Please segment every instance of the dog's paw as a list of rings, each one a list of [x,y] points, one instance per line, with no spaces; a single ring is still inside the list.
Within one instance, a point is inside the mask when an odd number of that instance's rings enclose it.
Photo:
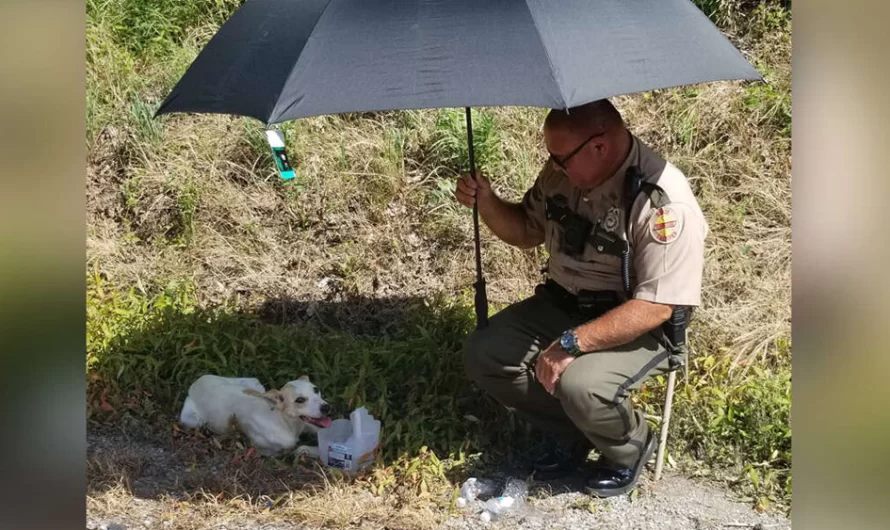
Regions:
[[[316,459],[320,459],[320,454],[319,450],[317,446],[312,446],[300,445],[294,452],[295,456],[299,458],[304,456],[309,458]]]

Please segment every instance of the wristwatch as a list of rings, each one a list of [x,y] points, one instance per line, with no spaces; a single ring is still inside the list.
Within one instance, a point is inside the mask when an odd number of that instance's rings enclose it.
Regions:
[[[562,334],[559,340],[560,346],[569,354],[576,357],[581,353],[582,353],[579,347],[579,340],[573,329],[569,329]]]

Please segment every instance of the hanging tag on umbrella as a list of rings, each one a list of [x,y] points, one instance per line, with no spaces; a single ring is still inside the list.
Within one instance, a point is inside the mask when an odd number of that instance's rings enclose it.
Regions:
[[[289,162],[285,147],[285,137],[282,131],[275,129],[267,129],[266,132],[267,139],[271,148],[275,162],[282,179],[287,180],[294,179],[295,173]]]

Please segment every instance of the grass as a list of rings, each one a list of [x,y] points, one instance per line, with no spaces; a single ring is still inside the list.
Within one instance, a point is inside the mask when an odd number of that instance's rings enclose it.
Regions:
[[[688,380],[677,388],[671,426],[671,436],[681,439],[682,443],[671,448],[669,453],[684,461],[683,467],[693,475],[714,477],[733,483],[743,500],[752,502],[759,510],[786,504],[791,499],[791,429],[790,425],[791,371],[787,362],[771,367],[756,366],[741,376],[733,374],[732,356],[701,355],[692,359]],[[664,378],[658,377],[654,384],[645,388],[635,398],[643,409],[658,415],[665,389]]]
[[[244,0],[191,0],[187,2],[171,0],[87,0],[87,14],[89,18],[100,17],[112,28],[113,42],[131,52],[158,55],[168,53],[181,42],[188,28],[197,24],[209,22],[216,24],[224,22],[235,9],[242,4]]]
[[[468,304],[436,299],[354,299],[325,303],[290,300],[270,301],[255,313],[242,311],[233,305],[209,308],[199,306],[189,282],[172,282],[150,297],[135,287],[126,293],[113,290],[97,272],[88,279],[88,419],[95,428],[110,425],[168,433],[189,385],[200,373],[253,374],[271,386],[279,386],[300,374],[309,373],[336,410],[335,416],[342,416],[364,404],[384,423],[379,466],[370,473],[353,480],[333,472],[289,478],[281,512],[309,524],[347,524],[360,512],[381,521],[412,520],[411,527],[424,527],[442,518],[455,483],[469,471],[468,458],[482,447],[503,447],[523,439],[523,431],[482,428],[487,424],[504,425],[507,415],[470,388],[463,376],[458,353],[459,342],[475,322]],[[109,502],[133,489],[133,483],[145,473],[145,465],[129,454],[92,458],[89,463],[94,503]],[[256,500],[271,494],[276,470],[295,469],[299,462],[272,464],[276,459],[267,459],[273,469],[251,471],[262,476],[253,484],[240,475],[229,480],[205,478],[188,493],[192,499],[211,492],[243,502],[245,495]],[[365,490],[406,506],[404,513],[370,508],[367,499],[353,499]],[[320,487],[318,494],[300,493],[300,487]],[[487,450],[487,459],[499,460],[505,454]],[[424,506],[434,500],[440,509],[434,513]],[[224,449],[230,456],[238,450],[229,442]],[[331,499],[344,509],[330,512]],[[181,452],[187,441],[178,440],[175,452]],[[115,511],[113,507],[96,505],[95,510]],[[256,506],[250,499],[242,508]]]
[[[363,404],[384,418],[383,456],[392,461],[403,451],[413,452],[430,442],[446,454],[457,451],[465,441],[462,433],[450,427],[465,423],[459,411],[477,409],[465,386],[459,364],[459,338],[468,331],[471,318],[464,307],[441,304],[431,306],[418,299],[391,302],[388,309],[382,301],[375,308],[378,313],[390,311],[395,320],[362,323],[377,333],[364,335],[360,328],[339,330],[327,326],[294,325],[284,313],[305,311],[299,302],[280,301],[268,306],[264,318],[229,307],[206,309],[197,306],[191,287],[173,284],[149,300],[134,290],[123,296],[103,288],[101,279],[92,280],[88,304],[91,311],[88,338],[94,353],[87,359],[87,369],[98,375],[103,383],[95,385],[107,393],[110,404],[134,391],[150,391],[156,401],[164,405],[166,414],[174,413],[190,383],[203,373],[233,374],[253,373],[268,385],[277,387],[295,378],[294,374],[310,374],[322,389],[331,389],[327,396],[344,414]],[[414,377],[397,383],[391,374],[407,371]],[[321,309],[316,318],[336,318],[334,312]],[[343,301],[342,312],[353,309]],[[376,326],[390,326],[384,334]],[[465,398],[454,398],[464,392]]]
[[[87,120],[88,402],[92,424],[144,422],[157,432],[169,429],[188,384],[203,372],[254,375],[273,386],[308,372],[344,411],[363,403],[384,420],[385,439],[382,465],[359,482],[328,482],[294,502],[308,506],[336,494],[345,500],[363,488],[396,497],[410,526],[421,525],[407,513],[446,513],[423,503],[447,494],[452,484],[479,462],[510,458],[509,448],[531,442],[524,428],[465,383],[456,350],[473,323],[471,287],[474,277],[471,215],[451,198],[456,176],[468,165],[463,109],[368,113],[319,117],[283,124],[297,180],[283,183],[276,173],[259,123],[247,119],[206,115],[151,118],[158,104],[238,1],[148,2],[144,0],[90,1],[87,6]],[[786,505],[790,502],[790,252],[791,16],[781,2],[697,1],[763,73],[769,84],[723,82],[614,98],[635,133],[688,175],[709,222],[704,298],[691,338],[694,355],[688,381],[679,386],[670,454],[690,456],[687,469],[724,478],[755,505]],[[518,202],[545,160],[540,127],[546,110],[523,108],[473,108],[477,160],[502,196]],[[531,294],[546,256],[541,249],[522,251],[506,246],[483,229],[483,259],[494,308]],[[648,411],[657,414],[664,383],[649,383],[635,398]],[[300,519],[318,523],[320,515],[307,509]]]

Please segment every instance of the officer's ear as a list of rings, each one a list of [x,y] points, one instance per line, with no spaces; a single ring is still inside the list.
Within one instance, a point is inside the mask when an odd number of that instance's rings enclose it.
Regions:
[[[612,149],[612,145],[611,145],[607,135],[594,138],[591,142],[591,149],[595,152],[597,156],[604,157],[611,153]]]

